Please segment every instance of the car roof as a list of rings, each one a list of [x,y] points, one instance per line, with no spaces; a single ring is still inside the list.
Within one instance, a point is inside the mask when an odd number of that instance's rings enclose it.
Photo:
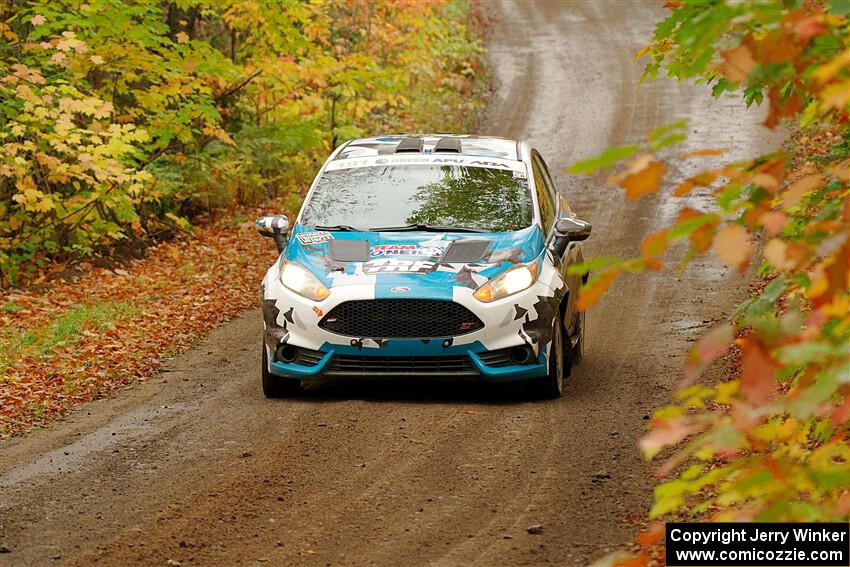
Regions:
[[[336,153],[334,159],[357,158],[400,153],[443,154],[498,158],[521,161],[519,143],[515,140],[497,137],[487,136],[443,134],[413,135],[401,134],[388,135],[355,139],[344,144]]]

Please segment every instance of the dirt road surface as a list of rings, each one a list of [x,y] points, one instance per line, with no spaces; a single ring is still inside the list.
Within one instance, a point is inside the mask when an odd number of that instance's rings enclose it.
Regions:
[[[617,285],[590,314],[587,359],[571,376],[564,400],[520,403],[503,391],[477,385],[331,382],[294,401],[264,400],[259,388],[260,312],[250,312],[214,332],[203,344],[173,361],[163,374],[112,399],[86,405],[66,422],[0,445],[0,538],[2,566],[85,565],[435,565],[581,565],[598,558],[630,538],[634,527],[624,519],[645,510],[651,501],[650,469],[635,446],[651,410],[670,399],[686,344],[742,295],[739,277],[710,262],[700,262],[688,272],[633,277]],[[652,127],[684,117],[691,121],[691,148],[724,146],[736,157],[747,157],[771,144],[756,112],[747,112],[735,98],[712,100],[702,88],[667,81],[637,86],[640,65],[632,59],[663,12],[658,6],[609,1],[551,4],[511,1],[491,6],[501,14],[490,44],[498,89],[480,132],[526,138],[538,146],[554,171],[615,144],[639,139]],[[560,175],[558,181],[576,212],[595,224],[589,255],[635,253],[642,237],[672,221],[678,202],[664,195],[633,202],[597,182]],[[528,534],[531,525],[542,525],[542,533]]]

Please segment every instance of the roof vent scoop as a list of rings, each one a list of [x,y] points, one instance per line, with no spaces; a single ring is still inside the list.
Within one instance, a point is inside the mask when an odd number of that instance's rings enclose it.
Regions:
[[[461,140],[458,138],[440,138],[436,144],[433,150],[434,153],[442,152],[451,153],[461,153]]]
[[[408,137],[401,140],[394,150],[395,153],[406,153],[408,152],[421,153],[423,149],[424,141],[422,138],[412,137]]]

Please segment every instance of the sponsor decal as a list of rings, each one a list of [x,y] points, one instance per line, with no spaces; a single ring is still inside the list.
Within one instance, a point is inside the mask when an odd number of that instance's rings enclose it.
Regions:
[[[302,245],[316,244],[326,242],[333,239],[333,235],[329,232],[325,231],[312,231],[310,232],[302,232],[297,234],[296,237]]]
[[[442,248],[434,246],[421,247],[415,244],[405,245],[394,244],[390,245],[379,245],[371,247],[370,252],[370,256],[374,257],[389,256],[413,256],[438,257],[442,255],[444,251]]]
[[[318,317],[322,317],[323,313],[323,311],[319,308],[317,306],[313,306],[312,309],[314,312]]]
[[[404,286],[398,286],[390,288],[390,292],[397,293],[406,293],[411,291],[411,288]]]
[[[391,165],[455,165],[467,167],[477,167],[499,169],[507,171],[525,171],[525,166],[523,162],[515,160],[509,160],[501,158],[484,158],[473,156],[446,157],[437,155],[423,154],[425,155],[399,156],[374,156],[348,159],[334,160],[327,164],[325,170],[330,171],[362,167],[369,167]]]
[[[363,271],[367,274],[393,273],[416,274],[423,274],[432,272],[437,263],[423,260],[400,260],[389,258],[376,259],[363,264]]]

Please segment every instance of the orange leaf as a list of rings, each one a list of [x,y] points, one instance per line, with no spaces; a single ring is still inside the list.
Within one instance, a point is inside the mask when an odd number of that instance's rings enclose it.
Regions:
[[[778,87],[773,87],[768,91],[769,107],[769,113],[763,124],[768,128],[772,129],[776,127],[782,118],[796,115],[803,107],[804,101],[802,97],[796,92],[787,97],[783,97]]]
[[[742,346],[740,390],[752,404],[757,405],[765,403],[776,393],[776,387],[774,381],[774,363],[764,346],[756,339],[752,337],[745,337],[739,341]]]
[[[664,525],[660,524],[653,527],[649,530],[638,534],[636,540],[642,547],[650,547],[661,541],[665,536],[665,530]]]
[[[693,251],[699,253],[703,253],[709,249],[712,243],[715,229],[719,223],[719,219],[715,217],[709,222],[699,227],[691,233],[689,237]],[[677,225],[687,221],[704,215],[705,214],[690,208],[684,208],[679,214],[677,218]]]
[[[777,238],[774,238],[767,243],[763,253],[766,260],[775,268],[780,271],[787,271],[792,270],[800,266],[808,254],[805,246],[798,244],[787,242]]]
[[[731,345],[734,339],[734,327],[728,323],[723,323],[716,326],[698,340],[691,352],[691,357],[703,364],[714,360],[723,355]]]
[[[832,414],[830,421],[833,427],[837,428],[850,419],[850,398],[846,398],[842,404],[838,406]]]
[[[718,176],[718,172],[714,170],[707,170],[699,173],[687,179],[674,189],[674,196],[680,197],[685,195],[691,191],[695,187],[704,187],[709,185],[715,181]]]
[[[788,217],[785,213],[774,211],[770,211],[761,215],[759,222],[763,225],[765,232],[768,236],[775,236],[784,228],[788,221]]]
[[[677,217],[677,224],[680,224],[689,220],[702,216],[704,213],[696,210],[689,207],[684,207],[679,213]]]
[[[652,421],[652,430],[646,435],[639,440],[639,446],[644,455],[648,458],[652,458],[665,447],[676,444],[692,434],[700,430],[702,426],[692,421],[687,417],[684,416],[670,419],[659,419],[657,418]]]
[[[850,181],[850,159],[846,159],[836,165],[829,168],[828,170],[830,173],[846,183]]]
[[[778,179],[774,176],[767,173],[760,172],[755,174],[751,179],[751,182],[755,185],[771,193],[775,192],[779,185]]]
[[[763,201],[762,201],[745,212],[742,218],[744,222],[745,227],[755,233],[757,228],[761,226],[761,220],[762,216],[771,210],[769,206]]]
[[[805,194],[818,188],[823,185],[824,181],[821,175],[811,175],[802,178],[791,184],[781,195],[783,202],[784,208],[788,209],[793,207],[801,201]]]
[[[647,564],[647,558],[642,555],[638,555],[628,559],[620,561],[614,564],[614,567],[645,567]]]
[[[658,161],[650,161],[647,165],[635,173],[631,173],[619,179],[618,183],[625,191],[627,196],[631,199],[636,199],[644,195],[655,193],[659,190],[659,184],[666,170],[666,166],[662,163]]]
[[[721,52],[724,61],[718,68],[719,73],[726,77],[730,81],[736,83],[741,83],[747,79],[756,66],[756,62],[750,49],[743,44],[733,49]]]
[[[688,159],[694,157],[715,156],[720,155],[726,152],[726,150],[721,148],[709,148],[707,149],[703,149],[691,151],[686,153],[682,154],[681,159]]]
[[[811,38],[828,33],[829,29],[825,23],[825,19],[823,15],[816,15],[798,21],[795,26],[795,30],[800,41],[804,43],[809,41]]]
[[[744,227],[737,225],[730,225],[717,233],[714,238],[712,249],[719,258],[727,265],[741,271],[745,270],[753,252],[754,246],[750,239],[750,234]]]
[[[789,28],[778,28],[770,31],[758,41],[754,42],[755,50],[755,57],[759,62],[769,64],[778,64],[787,62],[795,59],[802,52],[803,46],[795,41],[794,34]]]
[[[604,292],[614,283],[621,273],[622,269],[612,269],[598,274],[589,281],[586,285],[581,288],[576,305],[577,309],[583,311],[598,302]]]

